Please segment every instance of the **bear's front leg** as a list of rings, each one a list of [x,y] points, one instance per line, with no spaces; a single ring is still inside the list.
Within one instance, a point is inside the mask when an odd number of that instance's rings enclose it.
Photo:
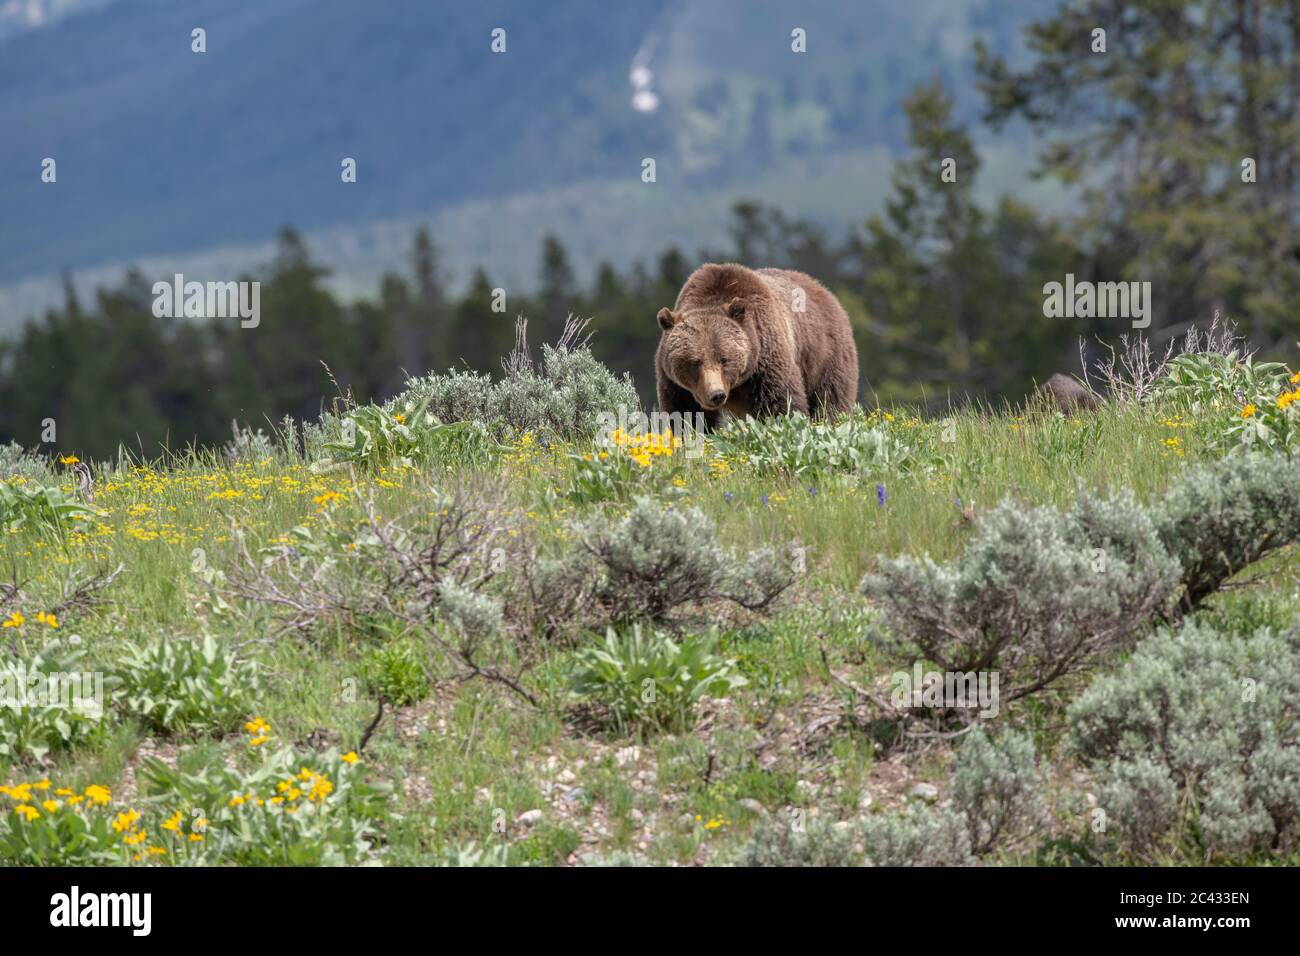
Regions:
[[[752,414],[758,418],[762,418],[796,412],[809,415],[809,407],[802,380],[789,382],[781,382],[769,377],[751,379],[751,398]]]
[[[657,386],[659,408],[662,412],[679,415],[694,427],[701,420],[695,416],[702,416],[706,430],[716,430],[721,422],[721,410],[703,410],[691,393],[670,381],[658,381]]]

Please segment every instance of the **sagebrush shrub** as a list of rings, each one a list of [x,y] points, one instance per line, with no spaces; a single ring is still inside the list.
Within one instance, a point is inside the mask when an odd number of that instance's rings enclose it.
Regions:
[[[1191,470],[1169,489],[1154,510],[1156,530],[1169,552],[1181,566],[1185,592],[1181,600],[1185,609],[1195,608],[1232,576],[1272,551],[1300,539],[1300,458],[1277,455],[1237,455]]]
[[[451,369],[446,372],[408,380],[404,393],[390,403],[393,408],[427,403],[427,410],[442,421],[474,421],[491,422],[496,416],[493,394],[495,384],[491,375],[465,369]]]
[[[47,483],[53,479],[47,460],[41,456],[28,453],[23,447],[15,442],[0,444],[0,482],[16,478],[43,483]]]
[[[503,611],[500,601],[494,597],[451,580],[444,580],[437,586],[439,612],[462,636],[474,641],[486,639],[498,633],[503,628]]]
[[[386,411],[420,405],[441,422],[478,421],[490,427],[497,435],[531,433],[568,440],[584,440],[596,437],[602,414],[617,414],[620,408],[631,414],[640,410],[640,400],[629,376],[617,377],[596,359],[585,342],[578,339],[586,323],[570,320],[558,344],[543,345],[540,365],[532,361],[522,341],[506,364],[506,376],[498,381],[479,373],[455,371],[410,380],[405,391],[386,406]]]
[[[1034,822],[1042,808],[1039,790],[1042,778],[1031,734],[1010,729],[995,737],[990,737],[977,725],[967,736],[960,749],[952,780],[954,806],[965,818],[973,853],[982,855],[993,850],[1001,840],[1012,837]]]
[[[1116,760],[1105,770],[1098,799],[1102,826],[1118,838],[1118,845],[1129,858],[1140,860],[1155,860],[1155,852],[1174,828],[1179,818],[1178,789],[1166,767],[1142,755],[1130,760]]]
[[[1000,843],[1026,832],[1044,811],[1039,790],[1044,776],[1030,734],[1010,729],[992,738],[978,725],[968,733],[958,753],[953,773],[951,806],[932,807],[913,803],[904,812],[873,815],[864,822],[862,832],[868,857],[878,866],[958,866],[974,864],[976,858],[996,850]]]
[[[615,850],[607,853],[592,854],[582,858],[581,865],[585,867],[602,868],[633,868],[651,865],[649,862],[629,851],[623,850]]]
[[[1145,510],[1126,493],[1109,499],[1082,495],[1073,509],[1064,514],[1051,507],[1029,508],[1007,499],[983,517],[964,553],[942,565],[925,556],[882,559],[878,571],[865,577],[862,590],[879,605],[891,630],[909,645],[912,660],[930,660],[943,670],[962,673],[998,670],[1004,699],[1013,700],[1035,692],[1129,644],[1170,603],[1180,570],[1167,552]]]
[[[1161,840],[1191,839],[1211,854],[1233,859],[1300,846],[1300,627],[1278,635],[1264,628],[1248,638],[1222,634],[1204,624],[1189,622],[1177,631],[1163,631],[1141,642],[1122,669],[1096,679],[1068,711],[1070,745],[1103,779],[1102,806],[1124,852],[1147,859]]]
[[[596,596],[605,606],[619,610],[615,617],[642,615],[652,620],[662,619],[674,607],[718,596],[728,571],[728,557],[716,542],[713,520],[698,510],[666,506],[651,497],[637,498],[627,516],[612,525],[596,518],[581,525],[579,541],[598,560],[601,573]]]
[[[735,865],[749,867],[857,867],[866,864],[861,849],[854,844],[858,834],[855,827],[839,827],[832,822],[815,819],[808,820],[802,829],[797,829],[789,819],[778,819],[758,824],[735,858]]]
[[[876,866],[966,866],[974,863],[967,820],[963,814],[947,808],[925,808],[914,806],[900,813],[880,814],[867,818],[861,827],[868,859]]]
[[[570,579],[590,578],[590,593],[609,620],[667,620],[674,609],[701,602],[727,600],[752,610],[763,610],[794,582],[794,569],[767,548],[738,557],[717,545],[714,521],[698,509],[665,505],[650,497],[637,497],[626,516],[612,524],[600,514],[574,526],[579,548],[570,557]]]

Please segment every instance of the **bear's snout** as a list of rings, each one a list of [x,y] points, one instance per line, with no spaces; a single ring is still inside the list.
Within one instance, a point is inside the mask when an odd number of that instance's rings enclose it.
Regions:
[[[719,408],[727,399],[728,393],[720,371],[717,367],[706,367],[702,375],[696,395],[697,399],[706,410],[713,410]]]

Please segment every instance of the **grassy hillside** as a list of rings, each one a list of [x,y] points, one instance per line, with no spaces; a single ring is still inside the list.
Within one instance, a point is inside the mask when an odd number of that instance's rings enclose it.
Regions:
[[[245,435],[225,453],[93,466],[93,502],[77,504],[75,464],[9,458],[0,489],[3,645],[29,668],[104,674],[105,710],[97,720],[57,705],[0,712],[0,862],[201,862],[574,863],[1139,862],[1295,861],[1300,813],[1266,778],[1298,747],[1291,682],[1300,680],[1294,616],[1300,597],[1300,516],[1290,402],[1244,414],[1231,393],[1170,388],[1158,401],[1112,403],[1097,413],[971,410],[932,420],[885,409],[824,426],[797,419],[732,428],[706,440],[632,438],[591,417],[629,394],[583,358],[550,353],[546,369],[491,388],[469,377],[424,379],[388,408],[356,408],[277,436]],[[1003,696],[995,717],[889,703],[892,675],[942,663],[913,646],[946,647],[906,612],[911,602],[952,629],[972,600],[993,618]],[[1166,729],[1218,754],[1216,766],[1237,789],[1199,790],[1197,773],[1115,729],[1143,708],[1110,713],[1107,701],[1179,692],[1150,662],[1174,653],[1198,675]],[[927,606],[925,580],[947,568],[983,585]],[[1277,447],[1265,457],[1235,450],[1240,425],[1260,422]],[[1197,566],[1217,583],[1197,608],[1186,606]],[[917,579],[889,558],[924,555],[940,563]],[[1255,566],[1206,571],[1215,559],[1241,550]],[[1258,681],[1258,703],[1237,704],[1242,678]],[[1265,724],[1272,756],[1244,754]],[[1171,587],[1143,605],[1133,594],[1162,580]],[[1056,675],[1039,689],[1029,685],[1044,663]],[[1278,374],[1257,387],[1295,389]],[[460,425],[427,424],[429,409]],[[1119,772],[1147,766],[1145,784]]]

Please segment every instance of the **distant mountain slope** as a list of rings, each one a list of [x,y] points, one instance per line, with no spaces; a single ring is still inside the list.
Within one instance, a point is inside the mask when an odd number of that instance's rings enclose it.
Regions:
[[[335,264],[359,283],[401,263],[394,235],[416,220],[434,220],[458,231],[440,236],[458,266],[483,260],[495,275],[529,277],[534,237],[547,228],[611,258],[654,252],[673,241],[689,251],[717,239],[727,198],[742,193],[837,226],[864,218],[888,187],[888,156],[904,144],[900,102],[915,83],[941,74],[956,89],[962,117],[974,122],[981,106],[971,83],[969,48],[977,32],[1002,50],[1015,49],[1020,26],[1055,0],[910,0],[909,4],[805,0],[642,0],[634,5],[592,0],[390,0],[362,5],[348,0],[117,0],[105,6],[83,0],[81,11],[7,39],[0,50],[0,329],[11,326],[54,288],[60,270],[111,270],[138,261],[242,262],[289,222],[341,252]],[[345,155],[359,160],[359,183],[342,185],[338,165]],[[658,162],[658,184],[642,188],[639,164],[648,155]],[[40,183],[40,161],[48,155],[58,160],[58,184]],[[808,53],[792,54],[789,31],[798,25],[808,31]],[[490,30],[508,30],[508,53],[490,54]],[[191,53],[190,30],[206,28],[208,53]],[[584,195],[609,207],[582,209]],[[642,109],[633,109],[633,69]],[[838,201],[823,201],[833,183]]]
[[[203,4],[183,1],[121,3],[21,37],[0,57],[0,126],[14,134],[0,140],[0,202],[7,224],[0,241],[0,279],[146,251],[188,251],[234,240],[264,237],[286,221],[308,228],[385,216],[415,207],[434,207],[503,191],[535,190],[609,172],[664,144],[651,119],[605,102],[627,103],[626,70],[645,28],[664,0],[644,0],[632,7],[587,1],[535,5],[491,0],[450,4],[411,0],[359,5],[349,0],[248,0]],[[359,160],[359,182],[352,188],[340,183],[339,164],[345,155]],[[508,29],[508,53],[489,55],[490,30],[498,25]],[[58,160],[58,185],[41,184],[38,164],[47,155]],[[207,29],[207,54],[190,52],[190,30],[197,25]]]

